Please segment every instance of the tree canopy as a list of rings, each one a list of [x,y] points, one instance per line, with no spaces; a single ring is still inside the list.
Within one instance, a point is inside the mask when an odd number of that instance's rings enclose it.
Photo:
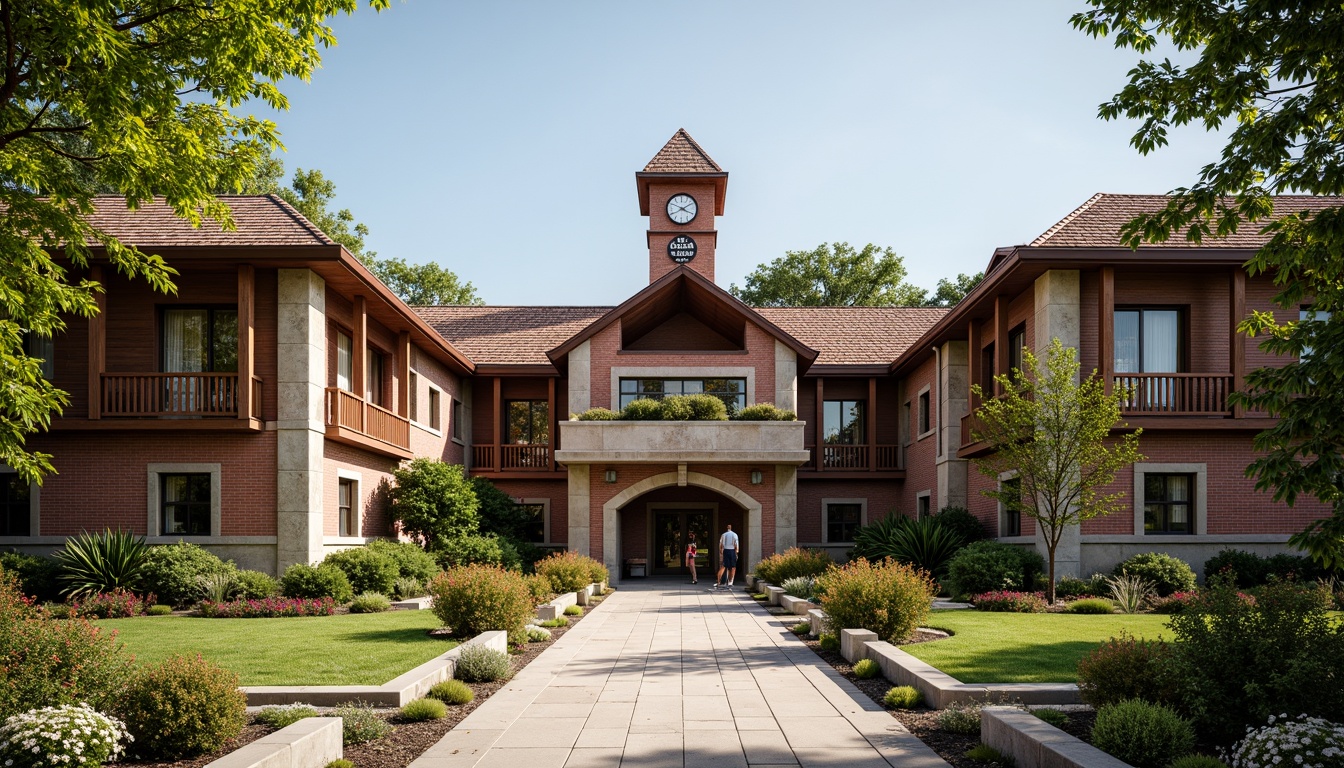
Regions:
[[[1286,365],[1247,372],[1245,390],[1233,394],[1235,404],[1279,418],[1276,425],[1258,434],[1253,445],[1261,455],[1246,470],[1277,499],[1293,504],[1299,495],[1311,495],[1333,507],[1333,514],[1290,540],[1327,565],[1344,566],[1344,419],[1344,283],[1344,212],[1337,204],[1311,209],[1272,196],[1288,193],[1337,196],[1344,192],[1344,71],[1341,66],[1344,8],[1337,3],[1185,0],[1090,0],[1091,9],[1071,17],[1075,27],[1095,37],[1112,36],[1115,46],[1147,55],[1164,40],[1192,61],[1187,65],[1141,58],[1123,89],[1098,109],[1101,119],[1140,121],[1130,143],[1145,156],[1168,143],[1170,127],[1198,124],[1211,131],[1230,127],[1220,156],[1204,166],[1191,186],[1175,189],[1165,209],[1136,218],[1123,228],[1124,241],[1132,247],[1180,236],[1196,243],[1253,225],[1270,239],[1245,265],[1250,275],[1270,275],[1279,291],[1273,300],[1285,313],[1255,312],[1238,326],[1246,335],[1262,339],[1260,347],[1287,360]]]
[[[984,275],[958,275],[955,280],[941,279],[932,297],[924,290],[905,281],[907,273],[902,258],[891,248],[883,248],[870,243],[857,250],[845,241],[822,245],[810,251],[787,251],[785,256],[759,266],[745,278],[745,287],[730,285],[730,291],[745,303],[754,306],[778,307],[797,306],[950,306],[956,304]]]

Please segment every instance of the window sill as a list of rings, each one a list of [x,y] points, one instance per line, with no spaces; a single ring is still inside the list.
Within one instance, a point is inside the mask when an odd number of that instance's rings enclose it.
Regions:
[[[443,437],[444,432],[440,429],[436,429],[432,427],[415,421],[410,421],[411,424],[421,430],[429,433],[437,437]]]
[[[454,443],[465,448],[466,446],[464,439],[457,437],[453,437],[449,439]]]
[[[934,435],[938,431],[934,428],[922,433],[919,433],[916,437],[916,442],[922,441],[924,439]]]

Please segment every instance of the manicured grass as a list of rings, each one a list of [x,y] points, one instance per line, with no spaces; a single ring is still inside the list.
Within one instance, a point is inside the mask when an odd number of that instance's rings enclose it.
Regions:
[[[950,631],[954,635],[947,639],[904,646],[903,650],[965,683],[1050,682],[1076,682],[1076,663],[1101,642],[1125,630],[1136,637],[1157,638],[1160,634],[1170,639],[1172,634],[1165,626],[1168,616],[1153,614],[1122,615],[1029,614],[984,612],[969,610],[934,611],[926,622],[929,626]]]
[[[155,662],[176,654],[198,654],[239,674],[242,685],[380,685],[453,648],[456,642],[429,637],[425,632],[440,625],[432,611],[395,611],[386,613],[266,619],[213,619],[178,617],[144,617],[99,621],[98,625],[115,630],[139,663]]]

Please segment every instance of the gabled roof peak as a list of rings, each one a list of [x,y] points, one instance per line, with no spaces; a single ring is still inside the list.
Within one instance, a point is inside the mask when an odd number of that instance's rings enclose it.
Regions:
[[[651,173],[723,173],[723,169],[717,164],[683,128],[679,128],[669,140],[646,165],[642,172]]]

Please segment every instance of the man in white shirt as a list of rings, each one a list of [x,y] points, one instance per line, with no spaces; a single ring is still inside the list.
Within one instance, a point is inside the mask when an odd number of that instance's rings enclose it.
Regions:
[[[727,524],[725,532],[721,536],[719,542],[719,551],[720,567],[717,574],[715,588],[731,588],[734,580],[739,551],[739,537],[732,529],[731,524]],[[727,582],[723,580],[725,569],[727,573]]]

